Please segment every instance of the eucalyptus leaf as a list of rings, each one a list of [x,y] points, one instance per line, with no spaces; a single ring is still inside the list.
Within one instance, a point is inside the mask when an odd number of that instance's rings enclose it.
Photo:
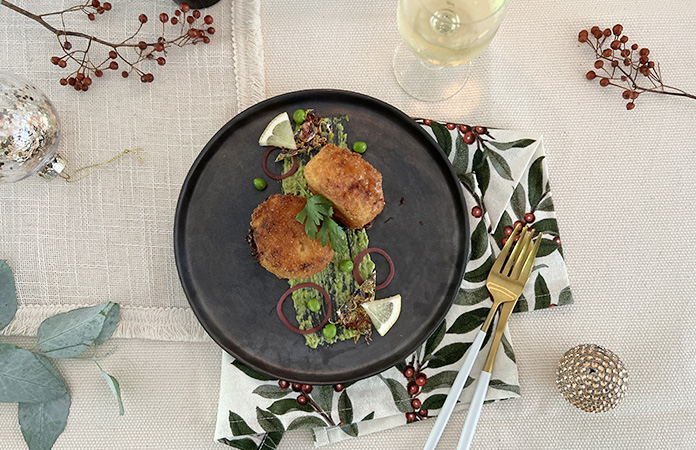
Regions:
[[[92,344],[100,335],[110,311],[114,308],[115,304],[110,301],[96,306],[77,309],[50,317],[42,322],[38,331],[38,344],[44,355],[53,358],[69,358],[78,356]]]
[[[477,304],[490,299],[490,295],[489,292],[485,286],[481,286],[480,288],[474,289],[466,289],[460,288],[460,289],[454,301],[455,305],[469,306]]]
[[[498,174],[503,178],[507,180],[511,181],[513,180],[510,167],[504,157],[498,153],[492,150],[489,150],[488,153],[491,164]]]
[[[543,188],[543,162],[544,156],[541,156],[531,164],[528,174],[528,196],[529,202],[532,208],[535,209],[541,199]]]
[[[495,147],[499,150],[504,151],[516,147],[526,147],[532,144],[537,141],[531,139],[522,139],[510,142],[505,142],[505,143],[492,140],[487,142]]]
[[[13,319],[17,310],[17,302],[15,285],[12,271],[8,264],[4,260],[0,260],[0,330],[4,329]]]
[[[326,427],[328,424],[321,419],[317,417],[311,416],[303,416],[295,419],[288,425],[287,430],[288,431],[296,429],[309,428],[315,428]]]
[[[445,335],[446,331],[446,319],[443,320],[436,330],[427,340],[425,346],[425,356],[426,358],[432,354],[436,349],[441,342]],[[403,368],[399,370],[403,372]]]
[[[283,389],[276,385],[260,385],[251,392],[253,393],[267,399],[278,399],[284,397],[293,391],[287,389]]]
[[[396,407],[400,412],[404,413],[411,412],[412,410],[410,399],[409,395],[406,389],[401,383],[396,380],[390,378],[386,378],[379,374],[380,379],[385,382],[389,388]]]
[[[520,387],[515,385],[511,385],[497,379],[495,379],[490,381],[489,386],[494,389],[503,390],[515,393],[519,395],[521,394]]]
[[[119,322],[120,318],[120,305],[116,302],[108,312],[101,331],[100,333],[94,341],[94,345],[100,345],[107,341],[113,334]]]
[[[518,220],[521,220],[524,216],[526,212],[527,208],[527,204],[524,186],[520,182],[515,189],[512,196],[511,201],[511,205],[512,209]]]
[[[56,399],[39,403],[19,403],[18,408],[18,418],[22,433],[29,450],[50,450],[66,426],[71,404],[69,392]]]
[[[432,130],[439,145],[447,156],[451,153],[452,147],[452,142],[451,135],[448,129],[443,125],[433,120],[430,125]]]
[[[0,402],[14,403],[18,402],[31,403],[39,403],[54,400],[65,395],[68,391],[66,383],[47,358],[10,344],[0,344]]]
[[[471,239],[471,249],[470,260],[474,260],[478,259],[484,255],[489,248],[489,235],[488,231],[487,226],[484,220],[480,220],[476,228],[472,234]]]
[[[302,405],[297,402],[296,398],[289,398],[275,401],[268,407],[268,411],[276,415],[282,415],[292,411],[313,412],[312,406],[308,404]]]
[[[112,393],[118,404],[119,410],[119,415],[124,415],[124,408],[122,400],[121,391],[120,386],[116,378],[110,375],[100,368],[100,370],[108,385],[112,392]]]
[[[266,432],[281,431],[285,430],[280,420],[272,413],[268,411],[263,410],[256,406],[257,420],[260,425]]]
[[[353,410],[352,403],[349,397],[347,390],[344,390],[339,397],[338,404],[338,408],[339,420],[347,424],[352,423],[353,419]]]
[[[239,415],[229,410],[229,422],[231,433],[235,436],[247,435],[256,434],[256,431],[249,427],[244,419]]]

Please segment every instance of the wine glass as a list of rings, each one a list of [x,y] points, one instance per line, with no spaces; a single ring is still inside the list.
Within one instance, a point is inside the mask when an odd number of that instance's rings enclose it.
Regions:
[[[395,75],[399,85],[411,96],[422,101],[440,101],[448,98],[460,91],[469,77],[469,66],[468,62],[480,55],[488,46],[497,32],[505,12],[507,0],[399,0],[397,11],[397,20],[398,28],[403,40],[395,52],[393,62]]]

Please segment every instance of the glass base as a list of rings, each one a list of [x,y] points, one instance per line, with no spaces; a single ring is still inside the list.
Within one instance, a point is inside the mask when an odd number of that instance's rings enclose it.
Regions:
[[[423,61],[410,51],[402,41],[394,52],[393,67],[396,80],[406,93],[412,97],[425,102],[435,102],[444,100],[453,96],[461,90],[467,82],[470,72],[470,63],[454,66],[436,66]]]

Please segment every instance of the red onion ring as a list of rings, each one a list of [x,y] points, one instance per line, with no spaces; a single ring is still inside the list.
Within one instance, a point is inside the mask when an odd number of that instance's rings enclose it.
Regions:
[[[315,333],[324,327],[328,321],[332,313],[332,303],[328,293],[324,288],[314,283],[309,282],[305,282],[292,287],[285,292],[277,303],[276,310],[281,321],[287,328],[296,333],[303,335]],[[327,313],[320,324],[310,329],[303,330],[291,324],[282,312],[282,306],[286,298],[295,291],[302,288],[313,288],[320,292],[324,296],[327,307]]]
[[[264,153],[262,163],[262,167],[267,176],[275,180],[281,180],[286,178],[294,174],[298,170],[299,166],[299,161],[297,155],[293,155],[293,164],[289,171],[282,175],[278,175],[273,173],[268,169],[267,162],[269,156],[272,151],[277,149],[280,147],[269,147]]]
[[[393,262],[390,256],[383,250],[379,248],[373,247],[372,248],[368,248],[360,252],[355,259],[353,263],[353,275],[359,285],[362,285],[364,281],[359,272],[359,265],[367,254],[372,253],[378,253],[385,258],[389,265],[390,271],[385,281],[375,287],[375,290],[380,290],[386,287],[392,280],[394,276],[395,270]]]

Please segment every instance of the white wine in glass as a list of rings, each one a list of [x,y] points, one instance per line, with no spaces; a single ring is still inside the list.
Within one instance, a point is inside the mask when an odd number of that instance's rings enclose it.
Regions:
[[[480,55],[488,46],[497,32],[504,15],[507,0],[399,0],[397,12],[397,23],[403,42],[396,50],[394,58],[394,69],[397,80],[407,93],[416,98],[427,101],[438,101],[452,96],[464,86],[468,77],[468,62]]]

